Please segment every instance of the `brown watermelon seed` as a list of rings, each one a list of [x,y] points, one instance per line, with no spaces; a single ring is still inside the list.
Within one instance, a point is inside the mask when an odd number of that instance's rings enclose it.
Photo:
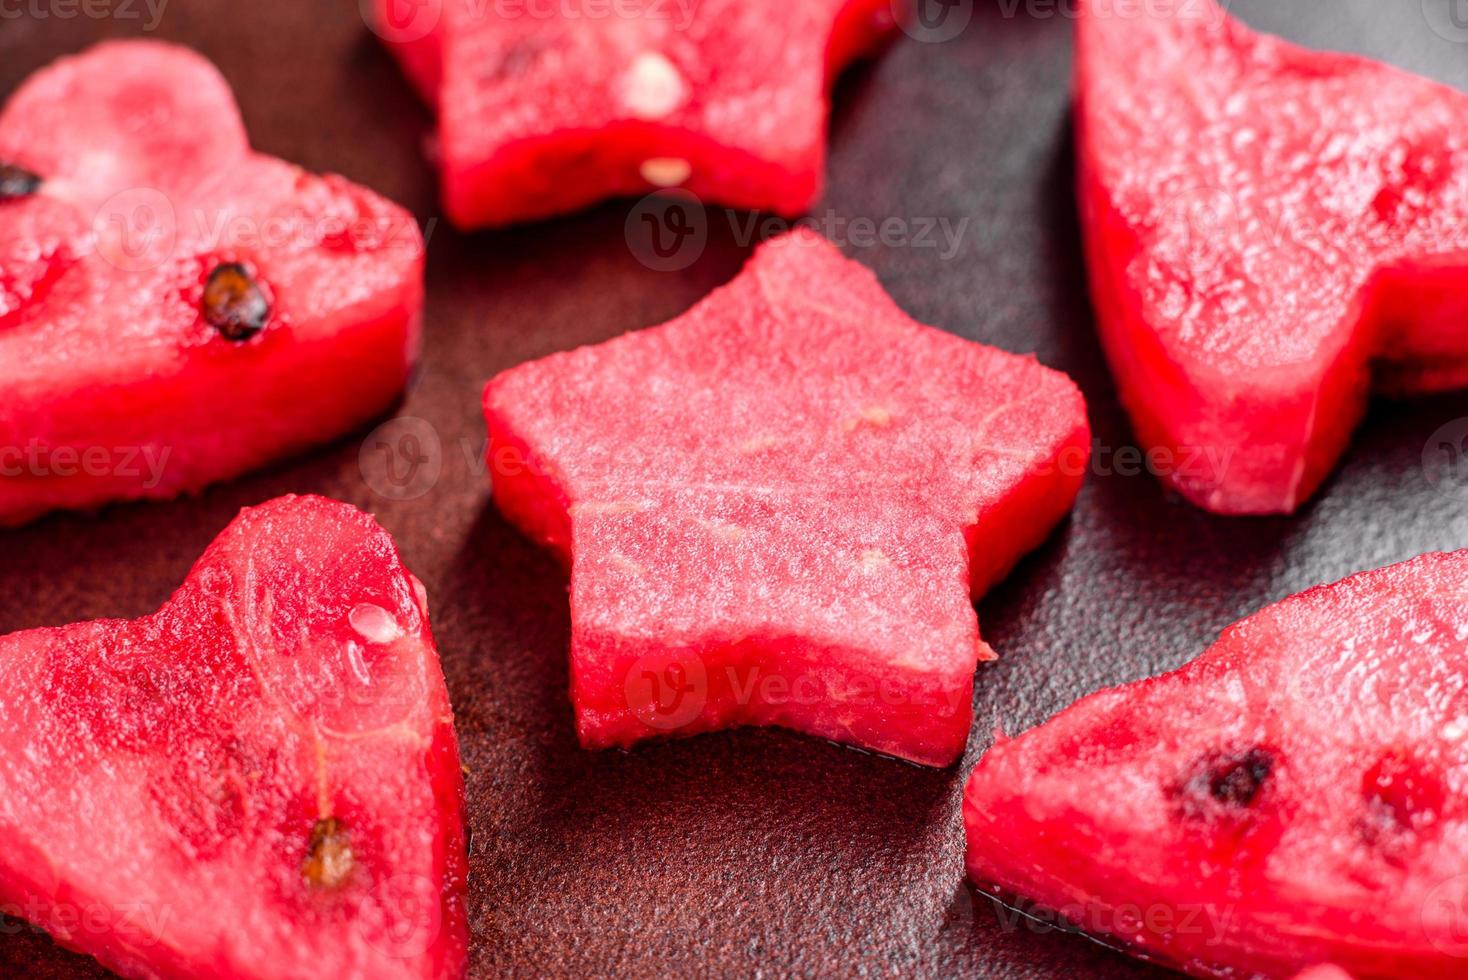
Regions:
[[[245,267],[239,263],[232,262],[219,264],[209,275],[203,294],[202,311],[205,320],[229,341],[242,342],[253,337],[265,328],[271,316],[271,306],[264,293]]]
[[[1214,755],[1204,758],[1184,784],[1183,791],[1190,812],[1200,812],[1206,804],[1219,804],[1230,809],[1248,809],[1255,803],[1275,768],[1275,758],[1271,752],[1256,745],[1240,753]]]
[[[42,180],[39,176],[18,166],[0,162],[0,203],[16,200],[33,195],[41,186]]]
[[[342,823],[336,817],[328,817],[316,821],[312,828],[306,857],[302,866],[303,877],[313,886],[326,889],[338,889],[350,877],[355,863],[348,833]]]

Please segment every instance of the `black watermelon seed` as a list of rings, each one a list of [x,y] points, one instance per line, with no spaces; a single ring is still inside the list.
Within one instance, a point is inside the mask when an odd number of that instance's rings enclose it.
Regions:
[[[203,295],[202,312],[205,319],[226,339],[237,342],[248,340],[263,330],[269,321],[272,310],[264,293],[244,266],[238,263],[225,263],[216,267],[209,275]]]
[[[1253,804],[1273,770],[1274,760],[1271,754],[1264,750],[1256,747],[1236,757],[1218,761],[1209,776],[1209,793],[1215,800],[1226,805],[1246,808]]]
[[[10,164],[0,163],[0,203],[20,199],[34,194],[42,184],[42,179],[37,175],[20,167]]]
[[[1180,793],[1186,812],[1195,815],[1218,811],[1219,806],[1232,810],[1247,810],[1257,801],[1276,765],[1275,757],[1269,750],[1256,746],[1241,752],[1212,755],[1202,758],[1182,784]]]

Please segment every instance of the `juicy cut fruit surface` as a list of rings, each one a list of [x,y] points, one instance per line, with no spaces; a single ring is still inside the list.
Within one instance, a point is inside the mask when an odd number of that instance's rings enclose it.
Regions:
[[[1044,538],[1073,502],[1087,461],[1089,434],[1082,397],[1070,380],[1031,359],[981,346],[915,323],[898,310],[870,273],[813,233],[803,231],[764,243],[741,275],[671,324],[514,368],[491,381],[485,395],[495,502],[527,534],[558,551],[571,567],[572,693],[582,744],[602,747],[745,724],[775,724],[933,766],[955,762],[967,742],[975,664],[987,656],[971,602]]]
[[[422,298],[423,240],[411,215],[337,176],[320,178],[251,151],[232,94],[214,67],[188,50],[152,42],[113,42],[60,61],[34,75],[11,97],[0,116],[0,524],[15,524],[56,508],[86,508],[117,499],[166,497],[200,488],[339,435],[388,408],[403,386],[416,345]]]
[[[430,629],[423,588],[401,563],[390,538],[369,516],[334,500],[286,497],[243,512],[201,557],[183,586],[158,613],[133,621],[97,621],[0,637],[0,907],[50,930],[56,939],[129,976],[294,977],[454,977],[463,973],[467,940],[462,785],[452,714]]]
[[[1349,974],[1339,968],[1332,965],[1310,967],[1296,975],[1294,980],[1355,980]]]
[[[1195,4],[1143,4],[1138,16],[1117,16],[1104,5],[1088,6],[1077,27],[1079,181],[1093,296],[1108,357],[1139,436],[1147,444],[1208,461],[1174,468],[1168,480],[1194,503],[1218,513],[1289,513],[1314,492],[1342,454],[1373,389],[1398,395],[1468,386],[1468,96],[1385,65],[1352,56],[1308,51],[1251,31],[1206,0]]]
[[[1090,696],[1034,730],[997,744],[979,761],[965,792],[969,874],[977,885],[1063,913],[1075,926],[1200,976],[1287,977],[1321,963],[1336,965],[1311,976],[1461,978],[1468,945],[1468,694],[1468,552],[1430,555],[1303,592],[1234,625],[1202,656],[1177,672]]]
[[[711,202],[796,215],[804,212],[821,193],[831,82],[845,64],[874,48],[894,27],[892,0],[700,0],[696,3],[637,3],[635,15],[600,15],[572,0],[551,16],[466,0],[377,0],[377,27],[439,116],[438,150],[446,212],[459,227],[499,225],[572,211],[604,198],[678,185]]]

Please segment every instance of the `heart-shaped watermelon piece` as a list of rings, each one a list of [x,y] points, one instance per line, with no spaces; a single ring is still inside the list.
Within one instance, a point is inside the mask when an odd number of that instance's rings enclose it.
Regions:
[[[1175,673],[1092,695],[1017,739],[1002,739],[979,761],[965,792],[969,874],[975,883],[999,895],[1062,912],[1076,927],[1202,977],[1288,977],[1315,964],[1336,964],[1316,975],[1367,978],[1458,978],[1468,952],[1468,552],[1431,555],[1315,588],[1279,603],[1229,628],[1208,652]]]
[[[108,620],[16,633],[0,640],[0,911],[27,919],[126,976],[442,978],[462,975],[467,945],[462,780],[451,709],[430,629],[424,588],[402,565],[391,539],[370,517],[345,504],[317,497],[285,497],[243,512],[206,551],[184,584],[159,612],[134,621]]]
[[[1341,456],[1373,390],[1401,395],[1468,386],[1468,95],[1356,56],[1309,51],[1249,30],[1208,0],[1189,3],[1086,4],[1077,26],[1079,188],[1093,293],[1105,349],[1138,434],[1145,444],[1209,463],[1170,471],[1169,483],[1197,505],[1226,515],[1292,512],[1317,489]]]
[[[110,42],[41,70],[20,87],[0,114],[0,524],[15,524],[56,508],[86,508],[121,499],[170,497],[237,474],[343,434],[389,407],[401,391],[417,347],[422,297],[423,239],[411,215],[339,177],[320,178],[250,150],[233,95],[216,69],[192,52],[165,43]]]
[[[589,747],[625,746],[650,737],[703,732],[742,724],[779,725],[931,766],[956,762],[968,740],[975,664],[994,655],[981,640],[972,602],[1049,534],[1076,496],[1088,460],[1089,432],[1082,395],[1068,378],[1035,362],[916,324],[893,304],[871,273],[810,231],[765,242],[742,274],[671,324],[517,367],[491,380],[485,395],[495,499],[503,514],[566,559],[571,571],[571,686],[581,741]]]
[[[490,4],[476,0],[375,0],[376,26],[438,115],[437,147],[446,213],[458,227],[496,226],[573,211],[604,198],[678,186],[710,202],[798,216],[818,198],[822,186],[831,85],[844,66],[877,46],[895,27],[893,0],[633,0],[625,4]]]

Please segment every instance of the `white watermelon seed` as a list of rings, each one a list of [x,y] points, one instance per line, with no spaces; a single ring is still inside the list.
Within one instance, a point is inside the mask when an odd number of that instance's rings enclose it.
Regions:
[[[692,166],[686,159],[667,157],[649,159],[640,166],[640,173],[643,179],[654,186],[665,188],[680,186],[691,176]]]
[[[643,120],[658,120],[667,117],[683,104],[689,93],[687,84],[676,66],[665,56],[656,52],[644,52],[638,55],[621,79],[620,98],[623,105],[630,114]]]
[[[349,614],[349,622],[353,629],[370,643],[379,644],[391,643],[404,635],[404,631],[397,621],[388,611],[373,603],[360,603],[353,608]]]

